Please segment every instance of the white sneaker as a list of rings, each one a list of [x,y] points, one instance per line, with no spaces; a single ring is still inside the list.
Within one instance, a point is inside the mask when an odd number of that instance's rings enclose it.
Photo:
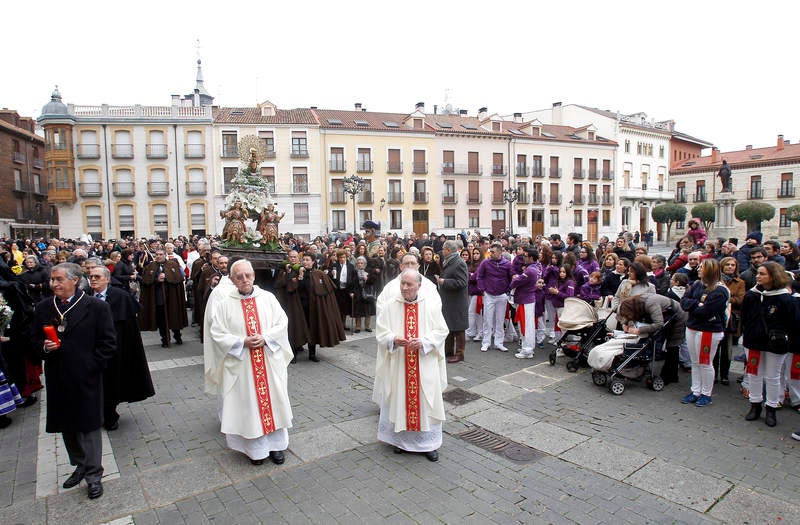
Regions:
[[[528,353],[522,351],[520,352],[515,354],[515,357],[519,359],[532,359],[534,356],[534,352]]]
[[[556,353],[556,357],[563,357],[564,355],[563,351],[561,348],[557,348]]]
[[[796,440],[800,441],[800,431],[796,431],[791,434],[791,437]]]
[[[490,349],[489,348],[488,346],[482,346],[480,350],[482,351],[480,352],[486,352]]]
[[[505,346],[501,345],[496,345],[496,349],[502,352],[508,352],[508,350]]]

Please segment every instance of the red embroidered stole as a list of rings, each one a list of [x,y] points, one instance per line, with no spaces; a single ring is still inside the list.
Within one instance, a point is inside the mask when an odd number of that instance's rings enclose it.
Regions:
[[[702,332],[700,344],[699,359],[699,364],[703,365],[707,365],[711,364],[711,356],[712,332]]]
[[[516,308],[516,313],[513,322],[519,323],[521,332],[524,337],[526,332],[525,319],[525,304],[519,304]]]
[[[794,380],[800,379],[800,354],[793,354],[791,362],[790,374],[790,378]]]
[[[420,388],[419,354],[418,350],[411,350],[406,346],[405,353],[406,387],[406,430],[411,431],[420,431]],[[409,340],[418,338],[418,303],[406,303],[405,308],[404,323],[405,331],[404,336],[406,340]]]
[[[746,373],[753,375],[758,375],[758,371],[760,362],[761,352],[757,350],[749,349],[747,351],[748,358],[746,368]],[[794,368],[791,372],[794,373]]]
[[[263,347],[249,349],[254,378],[255,390],[261,424],[266,435],[275,431],[275,425],[270,397],[269,384],[266,368],[266,361]],[[251,297],[241,300],[247,336],[256,335],[262,333],[255,298]]]

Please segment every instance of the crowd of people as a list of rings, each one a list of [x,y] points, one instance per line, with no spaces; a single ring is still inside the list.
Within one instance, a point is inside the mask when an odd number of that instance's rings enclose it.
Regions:
[[[800,360],[794,349],[798,345],[800,249],[795,241],[762,241],[761,232],[751,232],[740,247],[736,239],[708,239],[701,221],[693,219],[670,255],[648,254],[651,242],[636,243],[633,235],[625,231],[612,241],[603,236],[595,247],[577,234],[528,237],[502,234],[498,238],[465,231],[451,240],[442,235],[380,235],[380,225],[370,220],[363,224],[364,235],[336,234],[305,241],[285,233],[279,240],[286,252],[285,262],[269,271],[263,284],[278,300],[259,299],[251,265],[240,266],[236,281],[229,271],[229,259],[217,238],[180,237],[168,240],[67,241],[54,239],[5,241],[0,248],[0,289],[10,317],[0,339],[0,429],[12,423],[7,414],[36,402],[43,364],[54,401],[48,404],[48,431],[62,432],[76,470],[63,486],[74,486],[86,478],[90,497],[101,496],[98,429],[115,430],[119,425],[118,403],[140,401],[154,394],[139,331],[158,331],[164,348],[183,344],[183,330],[195,325],[205,346],[206,392],[218,393],[226,378],[221,364],[229,354],[241,360],[245,347],[252,357],[258,349],[269,348],[260,358],[282,370],[306,351],[308,361],[319,362],[318,347],[334,347],[346,339],[346,333],[374,332],[379,346],[375,400],[381,407],[380,437],[401,452],[425,452],[433,462],[438,458],[443,411],[436,401],[414,417],[430,416],[430,423],[398,422],[401,401],[390,396],[397,371],[396,346],[416,356],[415,366],[434,371],[417,379],[439,395],[446,384],[444,364],[464,361],[468,338],[480,343],[480,351],[509,352],[509,343],[518,343],[517,359],[530,359],[547,343],[556,344],[561,336],[558,320],[567,298],[578,297],[595,307],[608,306],[617,311],[622,331],[645,336],[669,314],[680,314],[681,324],[667,336],[667,356],[660,374],[665,383],[679,382],[680,368],[691,372],[690,391],[680,401],[703,407],[712,404],[715,384],[728,385],[732,358],[747,362],[741,386],[750,403],[747,421],[760,419],[763,406],[767,426],[777,425],[776,411],[786,405],[800,411]],[[260,435],[238,411],[225,412],[223,404],[220,415],[230,446],[260,463],[267,456],[281,464],[288,437],[282,434],[265,441],[250,441],[248,436]],[[231,321],[226,309],[247,290],[254,296],[253,307],[272,312],[263,327],[231,343],[230,334],[219,328]],[[286,428],[292,414],[284,390],[278,389],[271,429]],[[103,389],[78,388],[66,378],[71,374],[102,376]],[[78,352],[77,331],[90,321],[97,341]],[[428,355],[436,346],[415,331],[419,327],[441,339],[441,352]],[[247,392],[224,391],[240,404]],[[415,328],[402,325],[404,316],[413,315]],[[268,325],[286,334],[268,336]],[[284,317],[272,315],[278,306]],[[286,381],[280,373],[272,381]]]

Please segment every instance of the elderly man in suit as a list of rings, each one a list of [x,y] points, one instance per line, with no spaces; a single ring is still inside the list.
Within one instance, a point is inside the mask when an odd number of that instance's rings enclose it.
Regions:
[[[77,287],[82,275],[82,268],[73,262],[55,265],[51,273],[50,286],[55,295],[37,304],[35,311],[34,346],[43,350],[47,393],[48,393],[46,432],[61,432],[72,465],[77,467],[63,485],[64,489],[73,487],[86,477],[89,498],[93,499],[102,496],[102,447],[100,426],[103,422],[103,370],[116,349],[116,335],[110,306],[105,302],[90,296]]]
[[[89,271],[89,280],[93,296],[108,303],[111,307],[117,336],[116,351],[104,374],[104,427],[111,432],[119,427],[119,415],[116,410],[118,404],[122,402],[132,403],[143,400],[155,394],[138,324],[139,304],[129,292],[109,285],[111,272],[104,266],[96,266]]]

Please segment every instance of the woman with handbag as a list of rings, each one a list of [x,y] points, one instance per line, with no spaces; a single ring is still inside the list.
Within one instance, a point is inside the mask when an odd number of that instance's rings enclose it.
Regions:
[[[761,413],[764,386],[766,382],[766,409],[765,422],[768,427],[777,425],[776,411],[783,397],[783,392],[780,386],[780,376],[784,360],[792,345],[797,343],[795,323],[797,306],[788,289],[789,278],[782,266],[774,262],[767,262],[758,267],[755,286],[746,293],[742,306],[743,346],[747,349],[748,359],[746,365],[746,371],[748,375],[751,407],[745,419],[749,421],[757,420]]]
[[[361,331],[362,319],[364,323],[365,332],[373,332],[370,327],[371,321],[371,316],[375,315],[376,311],[376,290],[377,274],[367,268],[367,259],[363,256],[358,256],[356,264],[356,273],[355,296],[352,316],[355,322],[354,334]]]
[[[725,334],[720,343],[719,349],[714,360],[714,368],[721,384],[726,385],[730,384],[728,378],[731,360],[730,349],[732,340],[741,336],[741,312],[742,304],[746,291],[745,282],[739,277],[738,268],[738,261],[733,257],[724,257],[720,263],[722,281],[730,292],[730,302],[731,310],[725,330]]]
[[[681,308],[689,314],[686,326],[686,340],[692,363],[691,375],[692,381],[690,393],[682,398],[681,402],[685,404],[694,403],[700,408],[711,404],[714,379],[713,359],[720,341],[724,335],[725,315],[729,300],[729,291],[721,282],[719,263],[713,259],[705,259],[700,263],[698,273],[699,278],[688,288],[680,302]]]

